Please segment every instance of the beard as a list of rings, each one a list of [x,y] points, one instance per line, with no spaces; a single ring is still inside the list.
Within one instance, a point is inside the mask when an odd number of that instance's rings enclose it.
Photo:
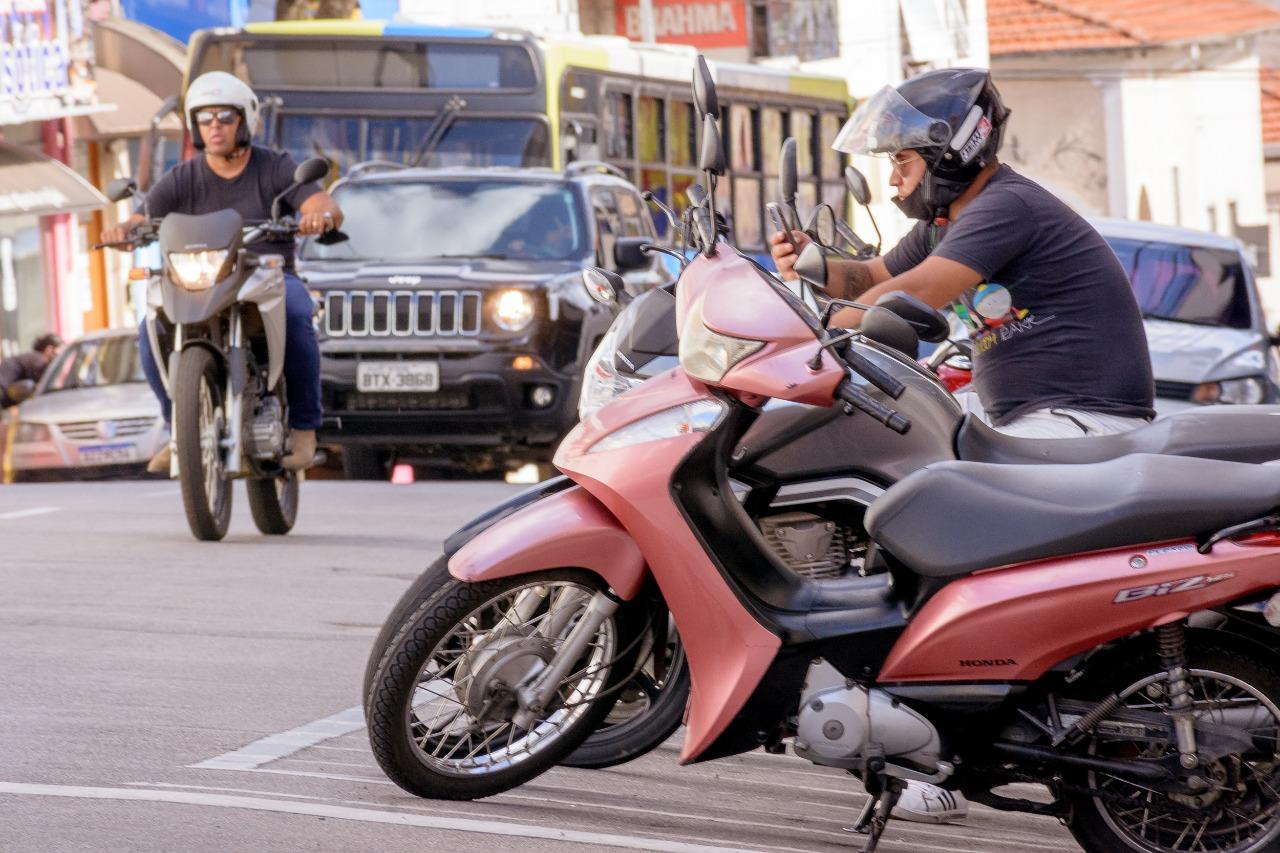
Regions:
[[[932,220],[936,209],[925,200],[925,193],[923,189],[923,180],[906,197],[895,196],[892,201],[904,215],[910,218],[925,221]]]

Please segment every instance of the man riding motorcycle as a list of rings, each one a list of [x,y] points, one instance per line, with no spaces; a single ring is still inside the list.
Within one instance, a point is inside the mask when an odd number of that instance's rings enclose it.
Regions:
[[[895,88],[887,86],[855,111],[832,145],[844,153],[888,156],[897,207],[918,223],[889,253],[868,261],[829,259],[827,291],[832,297],[872,304],[886,292],[905,291],[940,309],[949,307],[968,327],[975,349],[973,384],[986,418],[1002,432],[1032,438],[1065,438],[1125,432],[1153,419],[1154,386],[1141,314],[1123,269],[1103,238],[1081,217],[1040,186],[997,161],[1008,112],[986,69],[944,69],[920,74]],[[912,781],[893,812],[896,817],[940,823],[966,815],[968,805],[961,794]],[[770,238],[772,256],[783,278],[795,278],[794,262],[808,240],[803,234],[776,232]],[[864,312],[848,307],[833,315],[832,326],[856,327]]]
[[[186,94],[185,109],[195,148],[204,153],[168,171],[148,193],[146,211],[151,217],[161,218],[170,213],[200,214],[234,208],[246,222],[269,220],[273,199],[292,184],[295,165],[290,155],[250,144],[259,114],[259,100],[245,83],[225,72],[209,72],[195,79]],[[286,350],[284,368],[292,444],[282,463],[288,470],[300,470],[308,466],[316,451],[316,430],[321,422],[319,351],[312,320],[314,306],[310,294],[294,270],[294,245],[291,238],[257,243],[255,253],[283,255],[286,287]],[[315,183],[298,187],[283,198],[284,212],[297,214],[299,235],[314,235],[340,227],[344,216],[335,201]],[[171,416],[171,406],[144,328],[139,335],[142,365],[147,379],[160,402],[167,423]],[[146,220],[139,212],[118,226],[103,231],[102,243],[127,241],[131,231]],[[150,460],[148,471],[162,474],[170,469],[171,447],[167,444]]]

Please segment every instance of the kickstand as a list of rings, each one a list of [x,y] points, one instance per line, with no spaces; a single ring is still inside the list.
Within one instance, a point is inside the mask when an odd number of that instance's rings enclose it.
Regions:
[[[869,797],[857,821],[853,826],[844,828],[848,832],[868,835],[868,840],[863,849],[863,853],[874,853],[885,829],[891,813],[905,787],[901,779],[889,778],[884,780],[880,794]]]

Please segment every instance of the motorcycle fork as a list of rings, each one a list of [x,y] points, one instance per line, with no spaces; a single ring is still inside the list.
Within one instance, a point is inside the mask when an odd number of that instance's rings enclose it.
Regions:
[[[166,384],[170,394],[170,446],[171,452],[169,477],[174,480],[179,476],[178,465],[178,455],[176,451],[176,438],[178,434],[178,416],[177,407],[172,403],[173,390],[176,386],[180,358],[185,342],[184,327],[180,324],[174,324],[173,339],[173,346],[169,355],[166,373],[168,380]],[[152,353],[158,353],[158,348]]]
[[[239,476],[242,466],[243,398],[247,380],[246,356],[243,343],[242,311],[236,304],[230,311],[228,338],[228,368],[226,397],[227,403],[227,435],[221,440],[226,452],[225,471],[231,476]]]

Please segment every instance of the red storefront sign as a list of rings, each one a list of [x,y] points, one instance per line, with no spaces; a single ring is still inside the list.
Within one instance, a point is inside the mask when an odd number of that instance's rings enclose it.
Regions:
[[[701,48],[744,47],[748,44],[746,0],[652,0],[655,37],[657,42],[686,44]],[[637,42],[642,39],[643,27],[639,0],[619,0],[615,5],[617,33]]]

